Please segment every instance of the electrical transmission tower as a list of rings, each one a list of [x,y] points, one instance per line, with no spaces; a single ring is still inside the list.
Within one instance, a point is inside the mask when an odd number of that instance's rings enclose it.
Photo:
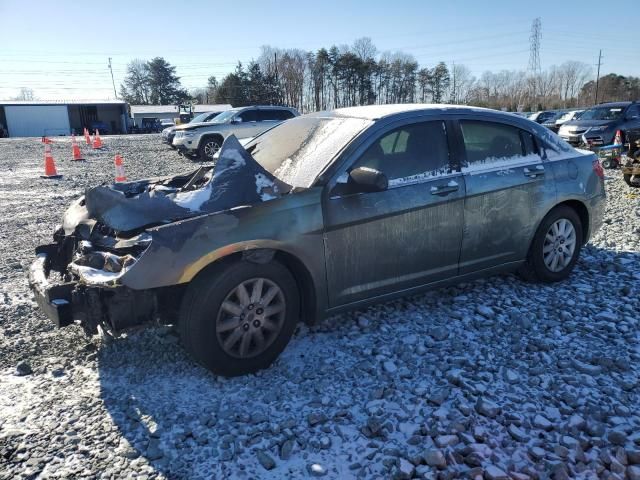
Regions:
[[[541,28],[541,20],[539,17],[534,19],[531,29],[530,40],[529,73],[530,72],[532,84],[532,96],[535,102],[537,101],[539,90],[538,86],[541,75],[540,50]]]

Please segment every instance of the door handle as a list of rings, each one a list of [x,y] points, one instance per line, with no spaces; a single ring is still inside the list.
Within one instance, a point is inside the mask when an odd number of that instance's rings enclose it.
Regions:
[[[431,194],[434,195],[445,196],[451,193],[453,193],[459,190],[459,186],[457,185],[442,185],[440,186],[435,186],[431,188]]]
[[[531,178],[534,178],[545,175],[545,170],[543,166],[538,165],[533,169],[532,169],[525,167],[524,170],[524,175]]]

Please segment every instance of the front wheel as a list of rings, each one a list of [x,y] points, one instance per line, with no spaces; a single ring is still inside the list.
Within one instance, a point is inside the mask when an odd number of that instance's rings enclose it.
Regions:
[[[583,230],[580,218],[572,208],[563,205],[555,208],[543,219],[532,241],[525,265],[521,269],[521,273],[526,279],[548,283],[560,281],[568,277],[572,271],[578,259],[582,244]]]
[[[196,360],[215,373],[226,376],[236,376],[254,372],[267,367],[275,360],[285,347],[293,334],[298,319],[300,302],[296,282],[286,267],[275,261],[265,264],[239,262],[220,268],[213,267],[199,275],[189,286],[182,303],[179,329],[183,344]]]
[[[198,150],[200,161],[213,161],[215,154],[219,151],[221,147],[223,142],[221,138],[216,136],[203,139]]]

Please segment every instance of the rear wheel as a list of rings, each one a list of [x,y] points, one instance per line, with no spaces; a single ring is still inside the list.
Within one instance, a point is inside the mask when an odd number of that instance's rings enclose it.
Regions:
[[[222,137],[216,136],[211,137],[207,137],[203,139],[198,150],[200,161],[211,161],[214,159],[214,155],[219,151],[222,145],[223,141]]]
[[[179,328],[183,344],[196,360],[215,373],[227,376],[243,375],[268,367],[282,351],[290,340],[298,320],[299,308],[298,290],[293,275],[281,264],[274,261],[266,264],[239,262],[220,268],[212,268],[198,276],[188,288],[182,303]]]
[[[533,239],[525,265],[521,269],[522,276],[529,280],[538,281],[549,283],[559,281],[567,278],[573,269],[578,259],[582,244],[583,230],[579,216],[572,208],[563,205],[555,208],[543,219]]]

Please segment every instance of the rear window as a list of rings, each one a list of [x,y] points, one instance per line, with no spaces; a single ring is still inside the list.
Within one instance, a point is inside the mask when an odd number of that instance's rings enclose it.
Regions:
[[[258,113],[258,117],[259,121],[282,121],[293,117],[294,116],[292,112],[288,110],[283,110],[269,109],[267,110],[260,110]]]
[[[462,129],[464,142],[467,155],[467,162],[472,163],[481,162],[493,158],[511,157],[518,155],[523,155],[524,151],[518,128],[496,123],[473,121],[461,121],[460,124]]]

